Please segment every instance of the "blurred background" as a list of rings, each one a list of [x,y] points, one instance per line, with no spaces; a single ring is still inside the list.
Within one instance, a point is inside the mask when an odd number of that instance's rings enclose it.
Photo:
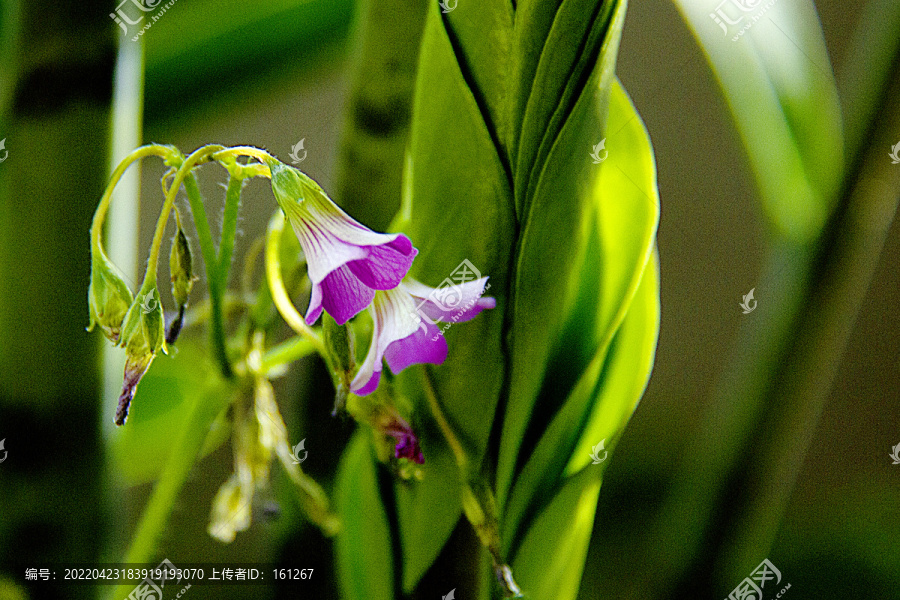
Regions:
[[[285,161],[301,139],[306,156],[298,166],[310,175],[368,225],[378,228],[393,198],[374,198],[376,211],[351,198],[340,170],[351,164],[359,180],[383,176],[370,156],[350,156],[340,149],[344,124],[363,119],[350,95],[377,86],[398,88],[400,99],[381,106],[386,118],[408,109],[401,99],[414,74],[408,65],[382,65],[357,50],[360,8],[351,0],[179,0],[135,43],[109,17],[113,3],[62,1],[49,6],[34,0],[1,0],[0,7],[0,134],[9,157],[0,163],[0,433],[7,455],[0,465],[0,600],[25,583],[21,565],[119,560],[151,487],[119,469],[112,415],[121,379],[121,358],[100,335],[86,333],[90,221],[110,171],[114,108],[113,82],[119,60],[119,85],[139,71],[141,43],[146,47],[143,115],[132,100],[132,130],[140,141],[173,144],[186,153],[205,143],[258,145]],[[659,566],[660,557],[644,550],[654,542],[653,518],[662,505],[673,472],[692,457],[686,454],[742,328],[765,310],[769,289],[758,284],[769,240],[741,142],[704,56],[671,1],[647,0],[630,4],[617,71],[647,125],[656,153],[662,210],[659,240],[662,286],[662,326],[655,368],[646,394],[617,447],[603,485],[582,588],[582,598],[625,598],[632,581]],[[808,422],[813,438],[769,556],[797,598],[900,598],[900,470],[887,455],[900,441],[900,270],[900,227],[894,221],[820,419]],[[254,525],[226,547],[205,534],[213,495],[231,471],[231,450],[227,443],[197,465],[179,501],[159,554],[175,562],[270,562],[297,568],[315,568],[316,578],[300,586],[209,587],[190,591],[193,598],[337,597],[329,540],[303,521],[275,481],[269,510],[254,516]],[[278,397],[294,443],[305,437],[309,456],[303,468],[328,487],[353,425],[330,417],[331,383],[319,364],[305,362],[279,382]],[[138,282],[161,202],[160,164],[147,161],[141,179],[141,204],[111,216],[120,267]],[[869,26],[862,3],[816,1],[841,96],[856,83],[846,68],[853,32]],[[264,182],[252,182],[242,202],[235,266],[262,231],[276,206]],[[94,588],[54,583],[27,587],[31,598],[95,598]],[[206,166],[200,175],[214,232],[219,225],[221,172]],[[753,287],[760,312],[743,315],[738,304]],[[134,63],[116,53],[118,44],[131,47]],[[670,597],[702,597],[683,586]],[[421,0],[409,3],[410,19],[423,9]],[[403,16],[395,17],[396,36],[404,37]],[[700,558],[693,570],[715,569]],[[900,128],[888,136],[900,143]]]

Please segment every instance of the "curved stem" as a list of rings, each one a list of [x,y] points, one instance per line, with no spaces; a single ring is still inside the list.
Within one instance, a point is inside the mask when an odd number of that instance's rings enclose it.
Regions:
[[[141,288],[141,293],[149,292],[156,282],[159,254],[169,214],[174,204],[175,198],[184,180],[194,166],[209,160],[209,156],[222,149],[221,145],[208,145],[197,149],[182,162],[175,174],[160,215],[158,219],[149,257],[147,270]]]
[[[149,156],[159,156],[165,160],[171,160],[178,153],[173,147],[156,144],[152,144],[139,147],[127,155],[114,170],[107,186],[95,212],[92,223],[91,236],[92,243],[99,247],[101,238],[103,224],[112,198],[112,194],[118,182],[132,163]]]
[[[461,474],[462,486],[461,490],[463,511],[483,545],[491,556],[494,573],[507,598],[521,598],[521,591],[514,578],[511,569],[502,556],[500,529],[496,498],[490,486],[479,472],[470,472],[468,458],[461,443],[453,431],[440,406],[431,373],[424,367],[425,393],[430,409],[455,457]]]
[[[462,445],[453,431],[440,406],[431,374],[427,367],[423,369],[424,379],[426,384],[424,387],[427,400],[432,413],[448,444],[464,477],[468,477],[468,458]]]
[[[266,236],[265,261],[265,268],[267,280],[275,305],[281,315],[291,328],[300,335],[310,340],[321,356],[326,357],[327,352],[320,335],[307,324],[290,300],[281,273],[281,267],[279,255],[280,245],[280,240],[284,225],[284,214],[279,210],[270,220]]]
[[[249,146],[237,146],[220,150],[213,155],[213,159],[219,161],[228,157],[249,156],[257,159],[265,166],[267,160],[275,158],[260,148]],[[268,177],[268,166],[260,175]]]

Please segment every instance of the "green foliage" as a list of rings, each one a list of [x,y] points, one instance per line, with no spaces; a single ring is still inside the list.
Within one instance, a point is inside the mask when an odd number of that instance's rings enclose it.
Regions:
[[[398,389],[415,400],[418,415],[428,415],[426,378],[433,382],[436,404],[466,453],[462,459],[441,431],[422,423],[423,481],[394,484],[400,548],[391,549],[403,559],[397,570],[405,592],[412,592],[439,555],[462,514],[462,502],[486,477],[498,503],[502,552],[526,596],[570,598],[576,597],[603,467],[591,464],[590,449],[602,439],[616,440],[641,396],[652,364],[659,322],[655,234],[659,213],[652,148],[639,117],[612,74],[626,6],[616,2],[520,3],[515,10],[504,1],[462,6],[446,15],[430,6],[423,37],[406,174],[409,217],[401,223],[421,251],[413,267],[415,278],[435,286],[467,259],[489,280],[498,307],[464,327],[451,327],[446,334],[450,351],[447,363],[424,376],[414,368],[397,377]],[[358,562],[339,552],[342,576],[357,581],[366,577]],[[590,152],[603,139],[607,139],[608,161],[595,165]],[[385,530],[375,547],[395,544]],[[354,454],[353,468],[373,459]],[[546,570],[546,556],[558,556],[553,570]],[[348,481],[349,462],[346,458],[340,481]],[[367,495],[368,500],[395,501],[378,495]]]

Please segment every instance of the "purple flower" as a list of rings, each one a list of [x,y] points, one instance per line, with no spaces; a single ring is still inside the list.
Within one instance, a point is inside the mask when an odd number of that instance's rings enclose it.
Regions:
[[[417,252],[408,237],[402,234],[384,234],[375,232],[358,223],[337,206],[314,181],[298,170],[272,159],[268,163],[274,195],[296,233],[306,258],[312,292],[305,320],[310,325],[316,323],[324,308],[339,324],[343,324],[372,303],[376,290],[389,290],[395,288],[407,273]]]
[[[471,320],[485,308],[495,308],[496,302],[494,298],[482,297],[488,277],[442,288],[433,288],[410,279],[400,284],[397,288],[377,294],[370,308],[374,323],[372,340],[367,355],[351,385],[351,391],[358,395],[367,395],[378,387],[382,370],[382,361],[386,360],[392,372],[396,374],[412,364],[427,363],[441,365],[446,358],[448,350],[446,341],[436,323],[440,321],[459,322]]]

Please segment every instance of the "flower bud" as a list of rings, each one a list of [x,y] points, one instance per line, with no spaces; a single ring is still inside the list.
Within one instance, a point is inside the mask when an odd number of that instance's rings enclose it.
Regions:
[[[133,301],[132,293],[114,266],[99,247],[95,247],[92,252],[92,263],[91,280],[89,288],[89,303],[90,323],[87,330],[92,331],[98,324],[106,337],[115,343],[118,343],[124,318]]]
[[[119,400],[115,420],[116,425],[122,426],[127,418],[129,408],[135,394],[138,383],[146,372],[159,349],[166,351],[163,311],[159,298],[158,290],[155,288],[137,297],[126,314],[119,344],[126,349],[126,360],[123,387]]]
[[[185,234],[179,223],[177,227],[177,231],[173,240],[170,255],[170,268],[173,296],[178,306],[178,313],[172,321],[166,336],[166,342],[173,345],[177,339],[183,325],[185,309],[195,278],[192,273],[192,260],[189,243]]]
[[[388,386],[380,386],[375,393],[366,396],[350,395],[347,407],[348,411],[354,419],[370,426],[376,434],[376,449],[380,460],[384,460],[392,453],[394,458],[398,460],[404,459],[413,463],[424,464],[424,457],[419,444],[419,439],[408,422],[401,415],[395,406],[391,391],[387,390]]]
[[[183,229],[179,226],[172,243],[170,255],[170,268],[173,296],[179,307],[186,305],[195,280],[192,271],[192,258],[189,243]]]

